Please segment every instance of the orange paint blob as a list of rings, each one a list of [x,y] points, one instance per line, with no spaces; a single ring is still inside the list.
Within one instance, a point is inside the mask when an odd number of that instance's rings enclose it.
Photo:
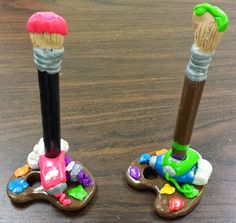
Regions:
[[[159,156],[167,152],[167,149],[163,148],[163,149],[156,151],[156,156]]]
[[[25,164],[25,165],[17,169],[14,173],[15,177],[21,177],[26,175],[30,170],[30,168],[28,164]]]

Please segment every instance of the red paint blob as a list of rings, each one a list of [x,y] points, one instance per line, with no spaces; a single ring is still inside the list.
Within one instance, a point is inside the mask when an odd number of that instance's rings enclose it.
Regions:
[[[174,197],[170,199],[169,204],[169,210],[172,211],[177,211],[181,209],[184,205],[184,201],[182,199],[175,197]]]
[[[37,12],[30,17],[27,23],[27,28],[28,32],[33,33],[47,33],[51,34],[55,33],[56,34],[67,35],[68,31],[67,28],[67,24],[64,18],[52,12]]]

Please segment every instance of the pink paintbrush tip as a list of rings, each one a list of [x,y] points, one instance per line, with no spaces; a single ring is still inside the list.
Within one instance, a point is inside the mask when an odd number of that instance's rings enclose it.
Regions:
[[[67,28],[67,24],[64,18],[52,12],[36,12],[38,13],[34,13],[29,19],[27,23],[27,28],[28,32],[33,33],[41,33],[56,34],[67,35],[68,31]]]

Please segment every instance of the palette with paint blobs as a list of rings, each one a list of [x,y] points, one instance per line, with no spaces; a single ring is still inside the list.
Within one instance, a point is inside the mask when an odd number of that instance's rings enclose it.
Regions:
[[[29,164],[26,164],[16,170],[10,179],[7,188],[7,193],[12,202],[17,203],[24,203],[31,202],[39,200],[43,200],[47,201],[52,204],[56,207],[61,210],[68,211],[76,211],[81,209],[85,207],[95,195],[96,187],[93,176],[81,163],[73,161],[70,157],[66,155],[65,157],[66,169],[66,180],[65,182],[67,187],[60,192],[55,194],[52,194],[46,189],[41,185],[40,176],[40,172],[39,167],[30,168]],[[57,189],[60,190],[60,188]]]
[[[131,164],[127,171],[126,175],[128,183],[130,186],[137,190],[150,190],[155,192],[156,196],[153,205],[154,210],[159,216],[170,219],[186,215],[196,207],[200,201],[205,191],[205,185],[201,186],[196,186],[196,188],[199,192],[197,196],[193,198],[189,199],[182,193],[177,190],[173,184],[157,173],[155,169],[154,169],[148,164],[140,164],[138,159],[131,163]],[[160,151],[166,151],[162,149],[149,154],[156,157],[156,154],[160,154],[161,157]]]

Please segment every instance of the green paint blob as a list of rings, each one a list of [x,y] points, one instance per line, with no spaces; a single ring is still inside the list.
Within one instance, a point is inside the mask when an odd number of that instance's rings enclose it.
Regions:
[[[182,151],[183,150],[187,150],[189,148],[189,144],[187,145],[182,145],[173,140],[172,143],[172,147],[176,149],[177,150]]]
[[[78,200],[83,201],[86,196],[87,198],[88,193],[84,190],[82,185],[78,185],[78,186],[73,188],[69,190],[68,190],[67,194],[71,197],[72,197]]]
[[[224,11],[219,8],[208,3],[202,3],[204,4],[199,4],[194,7],[194,11],[197,16],[200,16],[207,12],[211,14],[214,18],[218,26],[218,31],[220,32],[224,32],[228,26],[229,20],[228,16],[226,15]]]
[[[194,187],[193,185],[188,184],[184,184],[183,183],[182,188],[174,178],[170,177],[170,175],[171,174],[167,173],[165,175],[166,180],[174,184],[174,185],[178,191],[182,193],[188,198],[193,198],[199,195],[199,190]]]
[[[197,196],[198,196],[199,192],[199,190],[192,185],[188,184],[183,184],[182,189],[185,191],[183,192],[186,197],[189,198],[193,198]]]
[[[196,151],[189,149],[187,150],[186,154],[186,158],[183,160],[179,160],[179,162],[176,162],[171,156],[172,149],[169,149],[165,154],[163,160],[162,165],[163,169],[165,166],[170,166],[175,170],[176,176],[179,176],[183,174],[189,170],[197,163],[200,158],[198,153]]]

